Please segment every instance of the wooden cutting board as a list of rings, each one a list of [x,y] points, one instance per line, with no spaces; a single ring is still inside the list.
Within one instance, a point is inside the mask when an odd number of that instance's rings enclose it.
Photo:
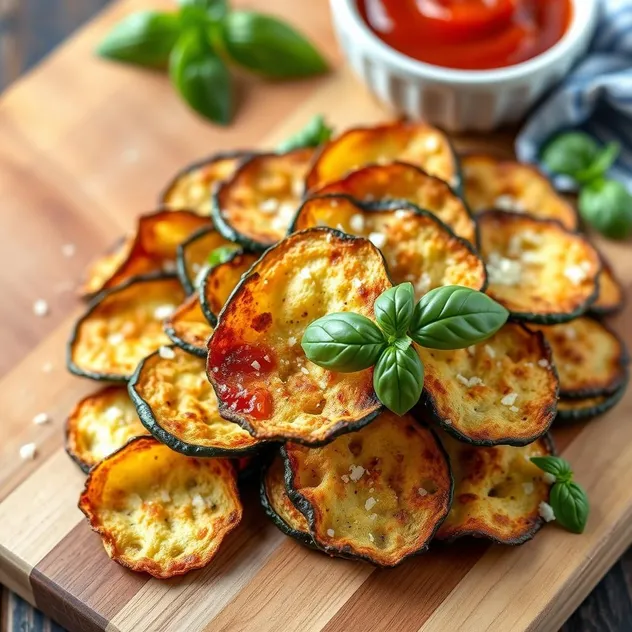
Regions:
[[[241,107],[232,127],[222,130],[199,121],[175,97],[164,76],[97,60],[90,51],[112,24],[133,9],[161,4],[153,0],[126,0],[113,5],[0,100],[0,291],[0,371],[1,444],[0,449],[0,581],[71,630],[81,631],[316,630],[479,631],[556,630],[632,541],[632,423],[632,389],[616,409],[592,424],[556,432],[556,440],[590,494],[593,510],[586,534],[577,537],[551,526],[523,547],[505,548],[475,541],[440,547],[393,570],[381,571],[364,564],[331,559],[296,545],[265,519],[254,494],[245,498],[247,519],[208,568],[174,580],[160,581],[126,571],[108,559],[97,536],[90,532],[75,504],[84,478],[62,449],[62,422],[76,400],[95,386],[66,374],[64,367],[65,342],[80,307],[72,292],[86,263],[132,226],[136,214],[151,209],[163,184],[181,166],[206,154],[230,147],[268,147],[305,123],[313,113],[323,112],[338,128],[388,117],[342,65],[334,43],[325,0],[298,3],[294,0],[255,0],[248,5],[290,17],[326,51],[336,71],[321,79],[286,84],[271,84],[238,78]],[[632,284],[632,253],[627,245],[600,243],[628,287]],[[511,153],[509,134],[457,140],[457,145]],[[614,321],[632,347],[631,306]],[[44,319],[32,315],[32,303],[41,297],[50,302],[51,314]],[[19,447],[28,441],[37,443],[37,456],[32,462],[19,459]],[[39,411],[50,414],[51,424],[36,427],[31,420]],[[63,244],[76,244],[76,255],[63,257]]]

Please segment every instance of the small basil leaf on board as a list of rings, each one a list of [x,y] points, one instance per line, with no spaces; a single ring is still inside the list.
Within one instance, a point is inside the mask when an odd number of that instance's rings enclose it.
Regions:
[[[599,151],[587,167],[579,170],[575,173],[574,178],[581,183],[588,183],[595,179],[604,175],[616,160],[620,152],[620,145],[615,142],[611,142],[601,149]]]
[[[152,11],[139,11],[130,15],[116,25],[107,35],[96,48],[97,54],[108,59],[149,67],[161,68],[167,65],[170,53],[177,41],[181,31],[181,24],[177,14]]]
[[[381,331],[374,322],[362,315],[350,312],[327,315],[311,323],[304,332],[301,345],[308,359],[321,367],[341,372],[353,372],[363,370],[373,366],[386,346],[386,342]]]
[[[483,293],[465,287],[452,285],[436,288],[424,295],[415,307],[409,333],[412,339],[423,347],[447,350],[462,348],[484,341],[498,331],[506,323],[509,313],[505,308]]]
[[[333,128],[327,125],[323,116],[319,114],[314,116],[302,129],[280,143],[277,147],[277,152],[287,152],[306,147],[317,147],[330,139],[333,133]]]
[[[413,347],[408,347],[405,351],[395,346],[388,346],[378,360],[374,368],[373,381],[374,389],[380,401],[390,410],[400,416],[405,414],[418,402],[422,392],[424,380],[424,367],[418,355]]]
[[[313,45],[302,35],[286,23],[268,15],[247,11],[231,11],[222,22],[222,41],[226,52],[233,61],[249,70],[267,77],[276,78],[289,78],[302,77],[321,73],[327,70],[327,63]]]
[[[632,234],[632,197],[624,185],[617,181],[600,178],[586,185],[581,189],[578,201],[579,212],[583,220],[603,235],[611,239],[625,239]]]
[[[209,254],[207,262],[209,266],[213,267],[218,265],[227,261],[236,250],[240,250],[238,246],[230,246],[222,246],[215,249]]]
[[[200,32],[192,30],[183,34],[178,40],[170,56],[169,69],[171,81],[182,97],[193,110],[211,121],[224,125],[230,123],[232,112],[232,88],[230,74],[223,61],[213,50]]]
[[[574,533],[582,533],[585,528],[590,510],[588,498],[585,492],[581,486],[574,482],[567,482],[565,483],[556,483],[551,490],[549,502],[554,511],[557,522],[570,531]]]
[[[412,318],[415,305],[414,300],[414,290],[412,284],[408,282],[397,285],[382,293],[376,300],[374,304],[374,312],[378,324],[388,337],[398,338],[406,334]]]
[[[541,155],[541,159],[544,165],[553,173],[568,175],[574,177],[579,172],[590,166],[599,152],[599,144],[589,135],[582,132],[569,132],[557,136],[546,145]]]
[[[555,456],[544,456],[542,457],[531,457],[531,462],[535,464],[541,470],[555,476],[556,481],[565,482],[571,481],[573,473],[570,464],[563,458]]]

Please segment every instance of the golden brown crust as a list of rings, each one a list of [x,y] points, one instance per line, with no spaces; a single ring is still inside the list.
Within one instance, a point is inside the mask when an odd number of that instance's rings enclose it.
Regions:
[[[609,262],[602,256],[602,270],[599,279],[599,293],[597,299],[590,307],[590,312],[600,316],[612,314],[622,308],[625,300],[624,290],[620,282],[617,278]]]
[[[188,297],[170,316],[164,320],[164,331],[175,344],[186,351],[202,357],[206,357],[207,343],[214,330],[203,314],[199,297],[197,292]]]

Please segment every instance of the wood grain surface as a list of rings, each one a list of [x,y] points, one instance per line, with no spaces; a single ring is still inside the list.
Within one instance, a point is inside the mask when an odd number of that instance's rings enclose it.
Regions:
[[[0,392],[5,440],[0,451],[0,581],[76,630],[246,629],[409,630],[557,629],[630,540],[631,494],[614,474],[632,461],[632,433],[617,428],[630,412],[630,398],[596,425],[570,431],[557,438],[570,455],[588,489],[601,494],[587,535],[580,539],[550,527],[535,542],[512,552],[480,543],[445,547],[393,571],[375,571],[369,567],[319,556],[282,537],[255,509],[209,569],[164,583],[129,573],[107,560],[97,537],[88,530],[74,504],[83,478],[61,450],[61,425],[70,406],[92,386],[66,375],[63,366],[64,344],[76,305],[73,292],[83,265],[132,223],[136,213],[151,208],[162,185],[182,164],[221,148],[268,145],[302,124],[314,112],[326,112],[338,126],[387,117],[345,70],[315,81],[271,85],[252,80],[239,81],[242,106],[234,127],[224,131],[199,122],[174,96],[163,77],[93,59],[90,49],[112,22],[148,1],[121,1],[6,93],[0,104],[0,192],[2,196],[3,247],[0,251],[1,328]],[[631,630],[630,580],[632,565],[630,554],[565,626],[565,630]],[[256,1],[247,4],[288,16],[326,50],[335,65],[339,62],[323,0],[297,10],[293,0]],[[18,37],[7,40],[6,32],[34,7],[34,0],[5,2],[0,2],[1,81],[15,76],[32,45]],[[6,591],[2,601],[3,629],[60,629]],[[608,246],[619,269],[628,261],[627,285],[631,284],[630,255],[625,246]],[[17,455],[20,444],[35,440],[39,454],[33,462],[22,462]],[[34,317],[32,303],[44,297],[52,307],[48,318]],[[46,12],[73,4],[82,20],[89,3],[46,2]],[[31,418],[41,410],[50,413],[54,423],[35,428]],[[508,152],[510,135],[497,135],[493,140],[496,148]],[[78,248],[75,257],[62,257],[62,246],[71,242]],[[462,143],[490,146],[487,139],[462,139]],[[54,364],[52,374],[42,371],[47,362]]]

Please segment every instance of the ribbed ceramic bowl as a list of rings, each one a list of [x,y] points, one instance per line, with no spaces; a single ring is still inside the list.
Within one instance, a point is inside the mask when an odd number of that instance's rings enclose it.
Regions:
[[[449,69],[417,61],[391,48],[377,37],[362,20],[355,0],[330,0],[332,16],[339,44],[354,71],[377,97],[397,113],[416,119],[420,118],[451,131],[485,131],[519,120],[546,90],[561,80],[580,57],[586,52],[597,22],[600,0],[572,0],[573,14],[571,24],[562,39],[551,48],[535,58],[510,67],[483,71]]]

